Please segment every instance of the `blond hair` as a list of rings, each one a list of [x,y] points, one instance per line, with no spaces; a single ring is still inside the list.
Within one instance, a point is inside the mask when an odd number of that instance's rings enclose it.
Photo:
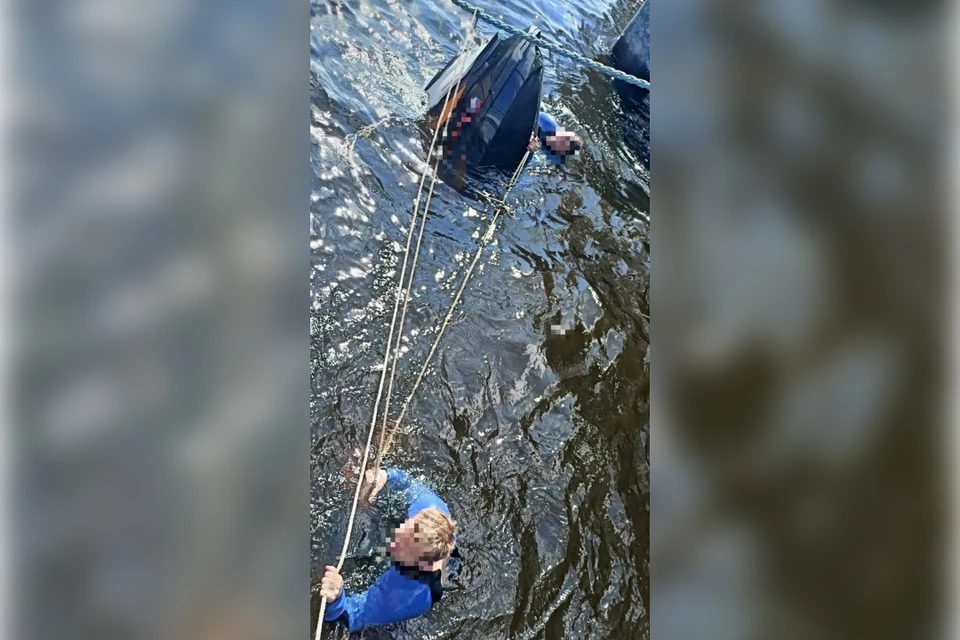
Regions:
[[[415,540],[424,556],[423,560],[433,562],[447,558],[453,551],[455,546],[454,537],[456,530],[456,523],[443,512],[436,508],[427,508],[417,513],[413,518]]]

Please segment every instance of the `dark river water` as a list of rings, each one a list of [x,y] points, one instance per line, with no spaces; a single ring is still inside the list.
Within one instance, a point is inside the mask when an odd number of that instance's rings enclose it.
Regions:
[[[635,150],[624,142],[621,102],[608,78],[545,52],[544,109],[585,139],[584,151],[563,168],[536,164],[525,171],[511,194],[511,216],[504,216],[476,271],[415,400],[390,462],[424,478],[448,503],[459,526],[463,566],[451,589],[429,615],[364,637],[423,638],[642,638],[649,637],[649,316],[648,173]],[[366,439],[407,231],[424,155],[417,128],[426,107],[423,85],[461,48],[469,14],[440,0],[313,2],[311,16],[311,435],[311,576],[313,629],[319,604],[316,592],[323,564],[336,564],[351,503],[341,474],[349,452]],[[428,218],[391,409],[393,418],[409,391],[487,223],[490,208],[438,183]],[[535,24],[552,40],[594,59],[607,54],[638,3],[555,0],[485,2],[479,4],[519,28]],[[387,505],[359,512],[350,555],[362,556],[382,542]],[[350,558],[343,571],[348,589],[364,589],[383,569],[383,562]],[[495,32],[481,21],[472,42],[483,42]],[[368,135],[349,137],[372,123],[381,123]]]

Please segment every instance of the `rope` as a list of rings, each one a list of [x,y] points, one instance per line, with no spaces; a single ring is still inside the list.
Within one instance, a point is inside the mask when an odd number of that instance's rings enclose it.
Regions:
[[[373,123],[364,126],[353,133],[344,137],[342,142],[347,153],[352,153],[359,138],[367,138],[373,133],[382,125],[392,121],[403,120],[399,116],[393,115],[388,115]]]
[[[383,457],[387,454],[396,434],[425,375],[426,371],[443,335],[464,292],[474,269],[481,256],[484,249],[493,235],[497,221],[506,207],[506,202],[522,171],[525,166],[530,154],[528,150],[513,175],[505,191],[501,206],[497,207],[491,221],[482,237],[481,242],[458,290],[418,375],[412,390],[406,399],[389,437],[383,444],[378,452],[377,469],[381,464]]]
[[[571,60],[578,62],[584,66],[622,81],[647,90],[651,88],[650,82],[595,61],[553,43],[531,35],[493,16],[485,11],[474,6],[464,0],[450,0],[457,6],[471,12],[478,12],[479,18],[499,29],[519,37],[544,49]]]
[[[421,220],[416,247],[414,253],[414,258],[404,298],[404,305],[401,316],[397,337],[384,410],[380,441],[381,449],[387,432],[388,415],[399,356],[405,320],[411,297],[414,276],[418,261],[424,231],[428,213],[438,176],[438,168],[443,154],[438,154],[435,163],[430,187]],[[477,20],[477,11],[475,11],[465,37],[459,67],[458,81],[455,86],[448,89],[443,108],[440,113],[446,113],[451,95],[458,96],[465,69],[467,45]],[[438,119],[430,149],[430,154],[434,153],[434,146],[441,124]],[[378,456],[375,468],[379,472],[382,457]],[[446,126],[452,121],[452,117],[447,121]],[[423,184],[424,174],[421,183],[421,191]],[[419,194],[416,202],[419,203]]]
[[[415,201],[414,211],[408,231],[404,259],[398,284],[393,313],[389,330],[382,371],[372,417],[354,496],[342,549],[336,568],[338,572],[342,569],[348,551],[361,491],[364,481],[381,400],[390,356],[390,350],[398,313],[401,294],[418,210],[430,158],[433,153],[440,127],[439,121],[434,133]],[[321,603],[316,631],[315,640],[321,640],[324,618],[327,602],[325,596],[321,595]],[[445,97],[444,112],[452,95],[449,89]],[[436,179],[435,171],[430,191],[431,196]],[[464,51],[468,43],[469,32],[464,39]],[[427,208],[423,212],[423,220],[427,219]],[[420,242],[418,238],[417,252],[419,253]],[[472,24],[477,20],[475,14]],[[413,279],[411,272],[410,284]],[[420,237],[422,237],[422,223]],[[406,310],[405,302],[404,315]]]

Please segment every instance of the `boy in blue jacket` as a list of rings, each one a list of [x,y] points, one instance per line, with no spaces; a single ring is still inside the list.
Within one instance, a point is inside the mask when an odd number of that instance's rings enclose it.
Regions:
[[[558,164],[565,162],[568,157],[577,153],[582,148],[582,139],[573,132],[560,129],[555,119],[549,115],[541,112],[538,117],[537,134],[528,144],[528,150],[532,153],[537,149],[538,145],[542,145],[544,153],[551,163]]]
[[[424,615],[442,596],[441,579],[447,563],[456,552],[456,526],[445,503],[431,490],[399,469],[391,468],[375,473],[371,469],[367,474],[367,481],[373,486],[369,500],[373,500],[382,488],[403,491],[410,504],[407,514],[407,520],[396,529],[389,546],[389,554],[393,560],[392,566],[377,582],[364,592],[347,596],[343,589],[343,580],[335,567],[327,566],[321,582],[321,595],[328,601],[323,621],[344,624],[352,634],[368,626],[390,624]]]

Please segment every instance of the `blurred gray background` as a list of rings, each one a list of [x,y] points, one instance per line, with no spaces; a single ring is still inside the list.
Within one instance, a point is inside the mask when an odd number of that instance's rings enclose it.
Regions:
[[[308,629],[308,428],[307,203],[309,195],[307,70],[308,6],[302,3],[250,1],[213,2],[96,0],[88,2],[13,2],[13,88],[4,94],[12,108],[14,377],[12,561],[15,569],[12,638],[75,638],[304,638]]]
[[[933,3],[781,2],[652,1],[652,200],[651,598],[653,638],[927,638],[943,636],[944,503],[941,417],[945,395],[946,338],[944,169],[946,25],[942,6]]]

